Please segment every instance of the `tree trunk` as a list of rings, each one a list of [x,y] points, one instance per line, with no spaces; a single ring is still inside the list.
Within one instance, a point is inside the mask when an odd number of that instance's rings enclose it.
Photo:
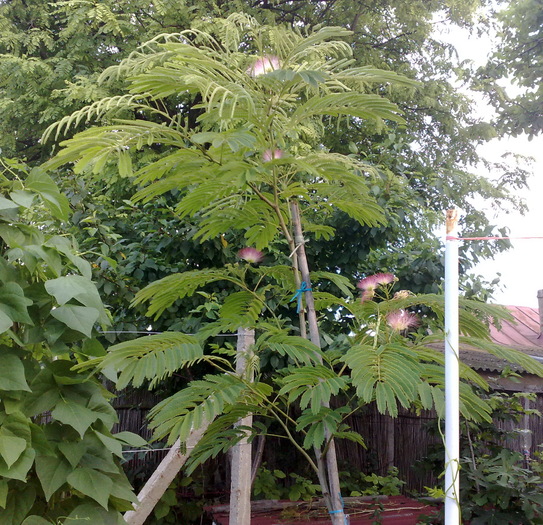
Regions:
[[[319,479],[322,485],[322,479],[327,480],[327,484],[321,488],[330,514],[332,525],[342,525],[346,523],[341,494],[335,444],[328,431],[326,431],[326,441],[328,445],[326,454],[323,458],[321,450],[315,450],[320,471],[326,466],[326,472],[319,473]],[[319,330],[311,285],[309,269],[305,249],[305,244],[298,202],[294,200],[291,204],[291,211],[299,268],[301,273],[302,281],[306,283],[308,289],[305,294],[310,340],[321,349]],[[324,403],[323,406],[329,407],[329,403]],[[324,491],[328,492],[327,496]]]

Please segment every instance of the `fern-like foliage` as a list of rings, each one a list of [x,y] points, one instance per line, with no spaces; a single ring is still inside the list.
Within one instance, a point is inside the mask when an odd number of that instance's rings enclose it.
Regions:
[[[233,276],[225,270],[210,269],[208,270],[197,270],[171,275],[150,284],[136,294],[133,305],[137,305],[149,301],[149,306],[147,312],[147,316],[155,316],[157,319],[165,309],[169,307],[177,300],[190,295],[194,294],[197,289],[207,284],[221,280],[230,281],[243,287],[243,282]]]
[[[344,376],[338,376],[334,370],[322,365],[316,365],[312,366],[303,366],[289,369],[289,372],[280,382],[282,386],[279,392],[280,396],[288,394],[288,402],[292,403],[298,400],[302,409],[304,409],[309,406],[312,413],[317,414],[324,405],[329,405],[332,395],[337,395],[340,391],[344,390],[349,383],[349,379]]]
[[[369,345],[354,345],[344,356],[343,360],[351,370],[352,382],[361,400],[367,403],[376,401],[378,410],[382,413],[388,413],[394,417],[398,414],[398,402],[404,407],[408,407],[418,398],[417,385],[420,381],[422,368],[415,352],[403,345],[392,343],[374,347]]]
[[[269,350],[279,355],[288,357],[293,363],[311,366],[322,362],[325,357],[320,348],[307,339],[297,336],[293,336],[287,335],[283,332],[275,332],[266,331],[260,335],[256,343],[256,350],[258,353]]]
[[[95,362],[100,370],[114,370],[120,374],[116,384],[117,388],[121,390],[130,384],[136,387],[141,386],[145,381],[149,381],[151,388],[155,385],[181,368],[191,366],[204,358],[203,349],[199,341],[193,336],[175,332],[166,332],[162,334],[151,335],[113,345],[106,356]],[[93,363],[86,363],[86,367]]]
[[[128,176],[132,173],[130,157],[133,152],[151,146],[160,148],[164,154],[135,172],[135,182],[141,187],[134,200],[147,201],[175,189],[182,198],[175,210],[181,217],[199,215],[199,236],[202,241],[216,237],[229,228],[243,231],[249,244],[262,248],[270,245],[289,222],[288,202],[292,199],[304,199],[324,218],[336,207],[364,224],[377,225],[383,222],[382,210],[368,190],[374,168],[350,157],[325,153],[318,149],[326,118],[341,121],[364,119],[376,123],[402,123],[398,108],[385,98],[367,91],[376,84],[394,85],[399,89],[413,88],[413,82],[392,73],[372,68],[352,68],[352,49],[343,39],[349,32],[340,28],[321,28],[307,33],[279,26],[263,26],[245,15],[237,14],[176,34],[158,36],[102,75],[102,82],[126,77],[130,93],[100,100],[64,119],[47,131],[44,140],[82,122],[109,122],[109,125],[89,129],[62,144],[63,148],[47,167],[52,168],[72,162],[78,172],[91,169],[98,174],[109,160],[116,160],[121,175]],[[163,110],[160,102],[172,97],[183,97],[183,105],[199,112],[198,125],[189,125],[187,111],[172,116]],[[264,161],[265,153],[276,148],[284,152],[281,159]],[[145,117],[129,121],[115,118],[128,110]],[[314,223],[311,228],[320,235],[330,235],[330,229]],[[108,14],[97,11],[96,16],[109,21]],[[275,57],[272,66],[265,64],[268,56]],[[307,144],[302,149],[295,147],[301,140]]]
[[[257,410],[258,405],[262,405],[262,398],[270,394],[270,386],[259,382],[248,387],[240,376],[232,374],[208,375],[201,380],[191,382],[187,387],[156,405],[150,412],[151,426],[154,430],[155,439],[168,438],[168,442],[173,443],[178,437],[182,441],[186,440],[192,429],[199,429],[205,422],[210,423],[218,416],[228,411],[240,403],[248,405],[250,410]]]

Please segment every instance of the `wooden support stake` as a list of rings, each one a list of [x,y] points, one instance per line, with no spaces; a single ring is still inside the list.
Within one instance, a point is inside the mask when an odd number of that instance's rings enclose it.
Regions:
[[[325,435],[328,445],[327,451],[324,459],[320,450],[315,450],[317,457],[317,463],[319,467],[319,479],[330,514],[332,525],[344,525],[347,521],[344,512],[339,479],[335,443],[327,429]],[[291,206],[291,213],[299,267],[302,277],[302,281],[306,283],[308,289],[305,293],[310,340],[321,349],[320,335],[311,286],[310,273],[306,253],[298,201],[292,201]],[[323,403],[324,406],[329,407],[329,403]],[[321,471],[325,468],[326,472]]]
[[[237,525],[250,525],[251,519],[251,472],[252,468],[251,445],[245,437],[232,449],[231,483],[230,510],[229,523]],[[238,328],[236,373],[246,377],[249,381],[253,380],[250,362],[252,355],[251,347],[255,344],[254,329]],[[252,415],[248,415],[238,422],[237,426],[252,426]]]
[[[208,424],[192,432],[187,439],[186,444],[186,454],[181,451],[181,444],[179,440],[175,442],[171,449],[148,480],[138,495],[138,503],[134,504],[135,510],[124,513],[124,520],[129,525],[143,525],[145,521],[177,475],[189,456],[192,450],[206,431]]]

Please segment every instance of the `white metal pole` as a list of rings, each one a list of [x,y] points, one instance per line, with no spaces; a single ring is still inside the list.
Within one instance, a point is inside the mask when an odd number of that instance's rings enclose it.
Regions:
[[[460,431],[459,408],[459,309],[458,248],[457,231],[458,213],[455,209],[447,211],[445,253],[445,525],[459,525],[461,522],[459,492],[459,451]]]

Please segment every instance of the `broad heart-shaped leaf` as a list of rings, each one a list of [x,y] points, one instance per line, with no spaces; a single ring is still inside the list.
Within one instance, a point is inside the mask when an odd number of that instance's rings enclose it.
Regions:
[[[99,311],[94,308],[84,306],[70,305],[64,305],[52,310],[51,315],[56,319],[62,322],[72,329],[82,333],[88,337],[92,337],[92,330],[99,317]]]
[[[34,515],[30,516],[28,516],[22,523],[21,525],[51,525],[51,522],[47,520],[40,516]]]
[[[108,502],[111,491],[114,482],[106,475],[89,468],[80,468],[70,473],[67,479],[69,484],[75,489],[95,500],[103,507],[107,510]]]
[[[66,524],[77,523],[92,525],[125,525],[125,522],[119,512],[115,511],[107,511],[99,507],[95,504],[90,503],[86,503],[75,508],[67,518],[65,522]]]
[[[20,390],[27,391],[31,391],[26,381],[24,366],[19,357],[13,354],[6,354],[0,355],[0,391]]]
[[[7,466],[3,459],[0,460],[0,476],[5,478],[14,479],[22,481],[26,481],[27,474],[34,462],[35,454],[35,450],[27,448],[15,463],[10,467]]]
[[[87,445],[81,441],[76,442],[62,442],[58,444],[58,448],[74,469],[79,463],[81,459],[87,450]]]
[[[0,333],[3,333],[10,329],[13,324],[13,321],[7,314],[0,310]]]
[[[23,290],[19,284],[12,282],[10,282],[0,287],[0,310],[2,311],[10,317],[12,321],[17,322],[24,323],[32,325],[33,323],[27,311],[27,307],[33,304],[32,300],[26,298]]]
[[[80,404],[68,400],[58,404],[51,414],[53,418],[74,428],[80,435],[82,439],[86,431],[98,418],[100,414],[91,410]]]
[[[102,304],[96,288],[92,282],[84,277],[76,275],[69,275],[50,280],[45,283],[45,287],[48,293],[54,296],[59,305],[63,305],[72,299],[76,299],[86,306],[91,306],[98,309]]]
[[[62,306],[69,302],[70,300],[75,299],[83,305],[89,307],[95,308],[100,314],[100,318],[101,322],[107,322],[107,317],[99,294],[93,282],[85,277],[77,275],[69,275],[50,280],[45,283],[45,287],[48,293],[54,296],[58,303]]]
[[[0,429],[0,455],[3,459],[8,467],[9,468],[15,463],[27,448],[27,443],[25,439],[15,436],[13,433],[6,429]]]
[[[36,471],[45,495],[47,501],[49,501],[51,497],[67,480],[68,475],[73,471],[72,467],[61,455],[53,457],[47,456],[36,456]]]
[[[67,220],[70,212],[69,202],[66,196],[59,192],[58,188],[52,178],[39,168],[33,168],[30,173],[25,183],[26,188],[36,193],[41,196],[49,210],[55,218],[62,220]]]
[[[27,484],[20,490],[12,490],[8,495],[6,505],[4,509],[0,509],[0,523],[3,525],[7,525],[20,524],[26,517],[35,502],[36,496],[36,491],[32,484]]]
[[[140,436],[131,432],[127,431],[123,431],[118,433],[114,434],[114,437],[118,440],[122,441],[125,444],[134,447],[146,447],[148,444],[146,440]]]
[[[95,434],[108,450],[114,454],[121,458],[123,457],[122,452],[122,443],[116,439],[112,437],[107,436],[99,432],[95,432]]]

